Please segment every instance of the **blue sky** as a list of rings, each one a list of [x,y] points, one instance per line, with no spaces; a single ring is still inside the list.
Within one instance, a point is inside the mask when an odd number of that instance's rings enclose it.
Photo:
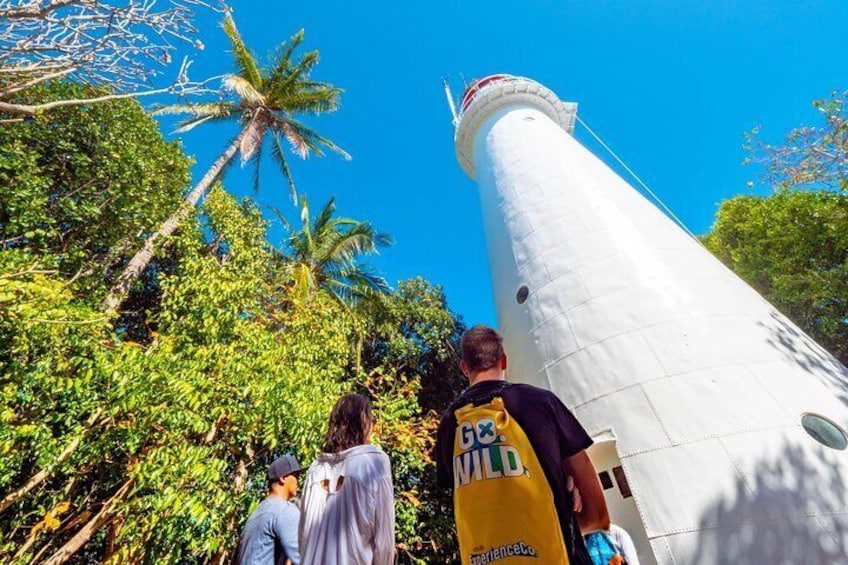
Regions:
[[[777,141],[792,127],[817,120],[810,101],[847,88],[848,2],[842,0],[714,2],[694,1],[602,1],[370,2],[281,3],[268,0],[232,0],[236,21],[247,43],[262,57],[299,28],[306,28],[306,48],[319,48],[323,59],[312,76],[346,89],[339,112],[308,121],[354,155],[349,163],[335,157],[291,161],[297,184],[315,210],[335,194],[339,214],[369,221],[393,235],[397,243],[372,261],[391,283],[421,274],[446,290],[450,305],[469,323],[496,323],[476,186],[461,171],[454,156],[450,118],[440,82],[445,75],[459,91],[463,81],[499,72],[530,76],[551,88],[564,100],[579,102],[579,113],[696,234],[708,231],[720,200],[750,191],[745,182],[758,179],[758,170],[743,166],[742,134],[761,124],[764,140]],[[224,36],[213,16],[203,16],[200,32],[207,49],[194,55],[193,79],[224,73],[230,69]],[[231,127],[206,125],[182,137],[187,151],[196,157],[195,178],[200,177],[236,131]],[[296,218],[283,178],[268,165],[257,200]],[[251,172],[233,167],[225,184],[235,194],[253,195]],[[611,161],[578,125],[576,136],[607,162]],[[277,225],[270,232],[272,243],[280,243],[281,231]],[[768,187],[755,186],[754,192],[765,193]]]

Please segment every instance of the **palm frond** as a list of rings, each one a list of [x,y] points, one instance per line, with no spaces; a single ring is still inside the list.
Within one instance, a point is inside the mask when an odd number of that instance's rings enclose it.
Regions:
[[[260,71],[255,58],[246,46],[236,26],[235,22],[230,13],[227,13],[224,18],[223,27],[224,31],[231,43],[233,50],[233,56],[240,75],[245,79],[256,89],[262,88],[262,79]]]
[[[292,119],[286,119],[285,121],[291,128],[294,134],[306,143],[311,151],[315,152],[319,156],[323,155],[323,146],[340,155],[346,160],[351,160],[351,156],[345,151],[328,138],[322,136],[302,123]],[[275,114],[275,118],[280,118]]]
[[[197,126],[207,122],[216,119],[212,116],[207,116],[205,117],[197,117],[184,120],[178,123],[176,128],[174,129],[174,133],[185,133],[192,130]]]
[[[394,245],[395,241],[392,235],[388,233],[384,232],[377,232],[374,236],[374,243],[377,248],[385,248]]]
[[[196,103],[180,104],[162,105],[154,107],[151,114],[155,116],[188,114],[196,117],[219,116],[230,116],[236,108],[228,102],[214,102],[212,103]]]
[[[352,286],[365,290],[365,295],[370,291],[382,293],[390,292],[391,288],[387,281],[382,277],[373,272],[366,266],[358,264],[349,271],[341,273]]]
[[[260,92],[246,79],[237,75],[230,74],[225,76],[222,82],[225,90],[235,92],[242,102],[249,106],[257,106],[264,105],[266,100],[264,95]]]
[[[243,40],[231,14],[226,13],[223,28],[231,44],[235,67],[234,72],[223,79],[223,87],[235,94],[228,101],[216,103],[171,105],[157,109],[156,114],[184,114],[190,117],[178,124],[179,132],[188,131],[204,123],[224,119],[237,119],[249,129],[243,133],[239,146],[242,164],[250,162],[255,166],[254,187],[258,186],[263,140],[269,129],[272,134],[271,156],[286,178],[292,200],[297,205],[297,190],[283,145],[283,137],[290,146],[293,153],[305,159],[311,151],[323,156],[325,150],[335,151],[348,160],[349,155],[331,141],[291,117],[298,114],[331,112],[337,108],[341,91],[327,83],[310,80],[309,75],[319,60],[318,50],[310,51],[293,60],[304,39],[304,31],[300,30],[281,46],[275,63],[269,68],[261,68]]]
[[[355,307],[361,300],[375,298],[388,292],[392,289],[385,280],[365,269],[359,271],[351,271],[348,277],[335,278],[328,280],[324,287],[329,293],[342,303],[349,308]]]
[[[276,82],[278,82],[291,65],[291,58],[294,52],[304,40],[305,34],[304,29],[300,29],[298,32],[291,36],[291,38],[280,46],[281,52],[277,55],[275,67],[269,78],[269,82],[272,86]]]
[[[285,62],[282,61],[278,62],[280,72],[274,81],[268,85],[268,90],[284,97],[292,92],[301,88],[301,82],[307,79],[312,70],[319,61],[320,57],[318,50],[314,50],[304,54],[298,62],[294,64],[289,60]]]
[[[328,228],[332,228],[332,224],[331,222],[332,216],[335,211],[335,197],[331,197],[316,217],[313,223],[312,232],[320,236],[324,234]]]
[[[374,244],[374,238],[369,226],[362,226],[345,233],[341,233],[325,240],[318,253],[319,264],[332,263],[345,265],[351,263],[360,255],[377,252],[377,248]]]
[[[272,157],[283,173],[287,181],[292,199],[293,203],[297,204],[297,193],[295,183],[286,158],[279,132],[272,129]]]
[[[300,218],[303,225],[303,228],[302,232],[306,241],[310,244],[309,247],[311,248],[312,233],[310,223],[310,216],[307,197],[302,195],[300,198],[300,205],[301,209],[300,214]]]
[[[309,145],[286,121],[281,119],[275,114],[272,120],[272,128],[279,132],[288,142],[291,150],[302,159],[306,159],[309,155],[310,149]]]
[[[331,298],[346,311],[351,312],[354,305],[358,302],[360,298],[358,290],[349,285],[342,282],[333,280],[326,285],[324,285],[324,289]]]
[[[275,91],[271,91],[270,104],[273,109],[282,111],[290,115],[310,113],[317,115],[332,112],[338,109],[342,89],[324,85],[319,88],[300,88],[295,91],[281,95]]]
[[[288,219],[282,213],[278,208],[271,206],[267,206],[276,217],[278,219],[287,235],[287,239],[290,239],[297,234],[296,233]]]
[[[329,286],[325,285],[323,289],[342,309],[348,313],[352,313],[354,305],[358,302],[358,300],[353,289],[345,285],[337,285]]]
[[[260,185],[260,175],[263,150],[261,138],[258,144],[257,144],[253,153],[249,160],[249,164],[253,169],[253,186],[254,194],[258,194]]]
[[[300,264],[295,267],[294,274],[294,282],[296,291],[302,299],[305,299],[309,294],[315,285],[314,284],[313,274],[306,264]]]
[[[391,290],[385,279],[371,271],[368,266],[358,262],[357,258],[367,253],[377,252],[378,247],[389,244],[391,239],[387,234],[378,233],[368,222],[360,222],[347,218],[333,218],[335,202],[333,197],[325,204],[313,220],[311,216],[306,197],[301,197],[301,230],[290,233],[288,244],[293,253],[291,259],[298,269],[309,271],[310,281],[314,288],[319,288],[350,309],[363,299]],[[301,273],[301,278],[305,279],[306,275]]]

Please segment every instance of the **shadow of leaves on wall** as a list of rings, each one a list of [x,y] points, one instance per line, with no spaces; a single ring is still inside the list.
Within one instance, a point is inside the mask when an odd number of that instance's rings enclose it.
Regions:
[[[773,347],[781,352],[785,359],[807,372],[819,377],[835,394],[842,403],[848,406],[848,370],[833,356],[811,338],[799,330],[777,311],[773,310],[771,314],[771,322],[767,325],[761,322],[757,325],[765,326],[770,336],[768,343]]]
[[[840,466],[823,464],[842,452],[822,453],[823,447],[807,449],[788,444],[777,461],[759,463],[753,475],[737,481],[734,501],[720,500],[704,513],[701,524],[705,529],[699,533],[691,558],[682,562],[697,564],[736,565],[802,565],[822,565],[848,562],[848,509],[843,506],[846,496],[846,478],[840,474]]]

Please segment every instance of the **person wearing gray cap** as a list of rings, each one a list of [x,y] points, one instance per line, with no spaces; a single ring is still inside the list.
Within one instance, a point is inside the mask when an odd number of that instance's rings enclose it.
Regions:
[[[287,455],[274,460],[267,470],[268,495],[250,516],[245,524],[240,540],[236,561],[236,565],[285,565],[288,561],[295,565],[300,565],[300,555],[298,549],[298,525],[300,518],[300,509],[290,500],[297,494],[298,486],[297,478],[302,470],[295,456]]]

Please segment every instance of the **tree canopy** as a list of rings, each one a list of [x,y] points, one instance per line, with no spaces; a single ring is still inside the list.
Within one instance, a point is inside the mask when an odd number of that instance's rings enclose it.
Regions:
[[[50,256],[62,277],[76,277],[90,293],[88,297],[97,302],[112,279],[112,270],[123,262],[133,249],[136,234],[149,231],[160,223],[179,203],[182,192],[189,184],[191,160],[184,154],[178,141],[169,142],[164,139],[157,124],[136,101],[123,100],[82,107],[78,106],[61,108],[28,121],[4,125],[0,132],[0,248],[25,249]],[[32,88],[22,97],[35,103],[86,95],[90,88],[65,82]]]

